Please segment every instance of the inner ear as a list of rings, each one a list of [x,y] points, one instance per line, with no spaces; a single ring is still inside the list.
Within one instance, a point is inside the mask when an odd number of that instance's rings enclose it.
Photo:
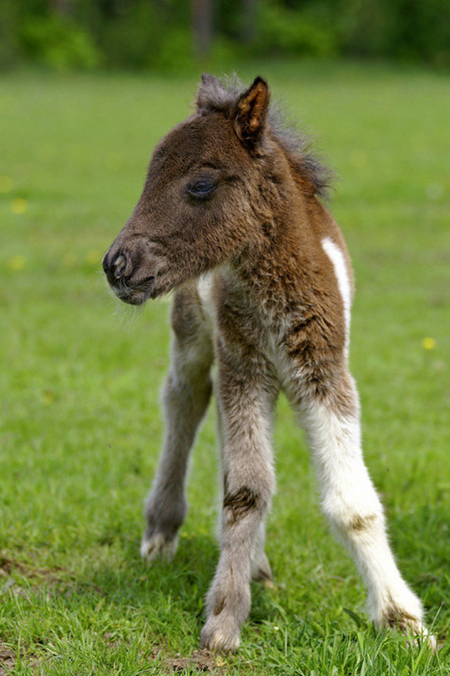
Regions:
[[[270,94],[268,86],[265,80],[258,76],[249,88],[241,94],[235,106],[233,113],[233,122],[234,128],[239,139],[249,148],[255,148],[259,143],[264,130],[269,106]]]

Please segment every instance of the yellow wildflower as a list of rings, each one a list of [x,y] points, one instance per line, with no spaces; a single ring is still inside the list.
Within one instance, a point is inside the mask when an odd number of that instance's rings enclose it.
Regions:
[[[21,270],[25,267],[26,263],[26,260],[24,256],[20,255],[15,255],[10,258],[9,263],[9,267],[13,270]]]
[[[21,198],[16,198],[12,200],[11,205],[11,211],[16,214],[20,215],[25,213],[27,209],[27,202],[25,199]]]
[[[426,337],[422,342],[423,348],[427,350],[431,350],[435,349],[436,345],[436,342],[434,338],[430,337]]]

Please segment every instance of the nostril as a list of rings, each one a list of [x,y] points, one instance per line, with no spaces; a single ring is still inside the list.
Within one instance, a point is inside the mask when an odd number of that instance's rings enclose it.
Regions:
[[[127,260],[125,256],[121,253],[116,259],[113,264],[112,267],[113,274],[116,279],[120,279],[127,264]]]
[[[110,284],[114,285],[115,282],[120,280],[129,272],[128,268],[130,268],[131,264],[127,254],[121,252],[117,253],[112,252],[108,252],[103,259],[103,268],[110,283]]]

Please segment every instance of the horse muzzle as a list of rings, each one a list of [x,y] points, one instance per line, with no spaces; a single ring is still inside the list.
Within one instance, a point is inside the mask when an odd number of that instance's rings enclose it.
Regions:
[[[159,295],[156,288],[156,279],[161,268],[162,262],[161,258],[149,254],[145,255],[121,248],[117,248],[113,244],[103,259],[102,265],[109,284],[118,298],[124,302],[133,305],[141,305],[147,300]]]

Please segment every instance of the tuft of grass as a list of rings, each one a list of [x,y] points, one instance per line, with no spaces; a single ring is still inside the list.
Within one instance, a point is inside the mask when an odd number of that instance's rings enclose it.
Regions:
[[[213,406],[195,447],[189,486],[190,511],[174,562],[145,567],[137,552],[143,524],[142,504],[156,465],[163,431],[157,403],[168,362],[167,302],[154,302],[130,318],[107,293],[100,269],[100,258],[128,216],[140,192],[151,150],[160,137],[189,112],[196,84],[191,77],[166,79],[127,75],[55,75],[33,72],[0,79],[0,127],[3,131],[0,171],[0,220],[3,237],[0,254],[1,392],[0,660],[6,673],[126,675],[170,673],[179,666],[185,674],[198,673],[202,656],[183,662],[196,649],[203,617],[203,600],[217,560],[215,537],[217,466]],[[274,441],[279,488],[268,524],[267,551],[275,572],[276,588],[270,592],[254,584],[252,610],[239,655],[205,663],[211,673],[251,674],[443,676],[449,672],[449,491],[450,230],[449,225],[450,90],[448,77],[431,73],[351,64],[256,64],[238,71],[247,81],[260,72],[308,129],[320,135],[319,144],[340,176],[331,208],[346,235],[357,278],[351,361],[362,399],[366,460],[386,506],[392,543],[404,575],[423,600],[442,647],[434,656],[424,646],[412,648],[397,633],[376,633],[364,616],[364,590],[349,557],[328,533],[321,517],[306,446],[284,399],[280,400]]]

